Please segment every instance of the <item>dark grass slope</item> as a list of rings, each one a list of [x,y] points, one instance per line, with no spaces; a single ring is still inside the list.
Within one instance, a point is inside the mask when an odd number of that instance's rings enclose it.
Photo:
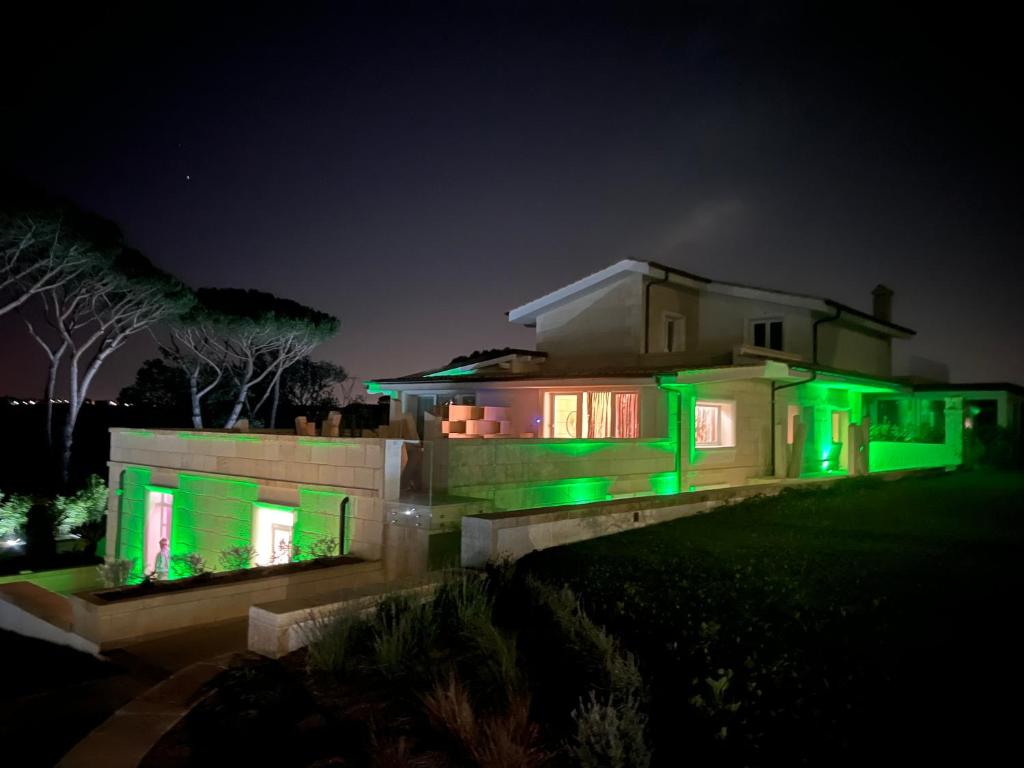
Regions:
[[[720,765],[842,764],[964,759],[974,763],[1014,743],[1021,712],[1022,648],[1020,632],[1024,562],[1024,474],[964,473],[887,482],[870,479],[840,484],[832,489],[791,491],[775,498],[754,500],[710,514],[533,554],[520,563],[523,570],[579,591],[590,614],[623,640],[638,656],[651,689],[652,733],[657,765],[713,760]]]

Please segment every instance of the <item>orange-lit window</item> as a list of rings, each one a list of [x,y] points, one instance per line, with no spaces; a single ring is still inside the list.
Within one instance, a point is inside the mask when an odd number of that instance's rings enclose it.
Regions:
[[[639,396],[637,392],[587,391],[573,392],[548,392],[545,396],[545,436],[555,438],[584,438],[588,439],[615,438],[639,438]]]
[[[694,411],[694,422],[693,426],[696,448],[702,448],[735,447],[735,404],[731,401],[697,401]]]

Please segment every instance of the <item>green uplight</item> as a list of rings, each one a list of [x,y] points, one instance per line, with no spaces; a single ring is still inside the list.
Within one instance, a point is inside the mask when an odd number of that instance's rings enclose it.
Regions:
[[[432,373],[424,375],[424,378],[445,377],[454,377],[470,375],[476,372],[474,368],[468,368],[462,366]]]
[[[369,394],[379,394],[388,396],[392,399],[398,399],[398,390],[383,388],[374,380],[364,382]]]
[[[260,438],[256,435],[234,434],[198,433],[182,431],[177,433],[177,436],[182,439],[193,440],[222,441],[247,442],[259,442]]]

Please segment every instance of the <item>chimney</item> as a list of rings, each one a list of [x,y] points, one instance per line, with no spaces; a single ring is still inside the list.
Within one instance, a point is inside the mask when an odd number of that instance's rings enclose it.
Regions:
[[[880,320],[887,322],[892,322],[892,303],[893,291],[889,288],[879,283],[872,291],[873,301],[873,315]]]

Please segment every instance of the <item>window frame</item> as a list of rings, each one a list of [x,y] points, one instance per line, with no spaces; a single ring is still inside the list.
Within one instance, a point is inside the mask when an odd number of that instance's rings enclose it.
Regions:
[[[665,353],[677,353],[686,351],[686,316],[676,312],[666,311],[662,313],[662,348]],[[678,343],[670,345],[669,332],[670,325],[675,325],[682,333],[677,335],[673,332],[673,340]]]
[[[611,439],[632,440],[640,438],[641,411],[642,396],[639,388],[601,387],[581,389],[552,389],[543,391],[543,427],[542,431],[544,439],[567,440],[573,439],[592,440],[604,440]],[[583,427],[583,412],[584,394],[603,392],[612,394],[609,428],[611,435],[607,437],[582,437]],[[557,437],[553,436],[554,426],[552,419],[554,396],[576,395],[576,437]],[[614,437],[617,427],[617,414],[615,406],[615,397],[619,394],[634,394],[637,399],[637,437]]]
[[[785,317],[767,317],[765,318],[753,318],[748,320],[747,338],[750,345],[759,349],[781,352],[785,351],[786,330]],[[771,327],[773,323],[778,323],[780,328],[780,346],[777,348],[771,346]],[[760,325],[765,325],[765,345],[758,345],[755,340],[756,327]]]
[[[693,432],[693,445],[698,450],[707,450],[734,449],[736,445],[736,426],[737,418],[736,413],[737,405],[735,400],[725,399],[709,399],[695,399],[691,424]],[[714,407],[718,412],[717,422],[718,443],[700,443],[697,439],[697,409],[702,407]],[[728,423],[723,418],[723,412],[728,413]]]

